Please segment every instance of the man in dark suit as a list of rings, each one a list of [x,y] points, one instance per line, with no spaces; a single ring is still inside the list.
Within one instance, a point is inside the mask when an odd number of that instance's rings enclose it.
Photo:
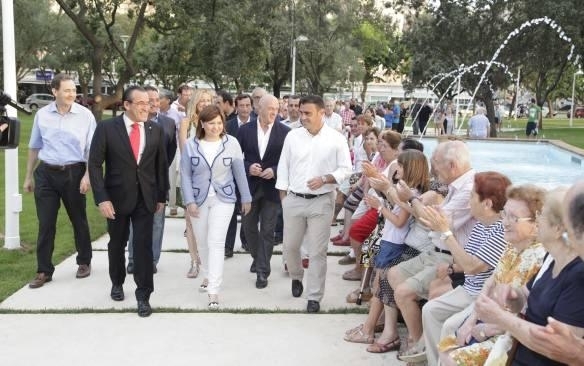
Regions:
[[[266,94],[260,100],[257,107],[259,113],[257,122],[248,123],[240,127],[237,137],[244,154],[244,164],[247,172],[249,188],[252,195],[252,204],[251,211],[246,215],[242,217],[242,225],[255,266],[257,275],[256,285],[257,289],[266,288],[271,270],[270,264],[274,243],[274,230],[276,225],[280,204],[279,192],[275,187],[277,168],[285,138],[290,129],[281,123],[275,121],[279,110],[279,103],[276,97]]]
[[[124,300],[123,284],[126,276],[125,259],[125,248],[129,233],[130,221],[134,232],[134,280],[137,286],[135,294],[138,304],[138,315],[142,317],[149,316],[152,312],[149,302],[150,295],[153,290],[153,274],[152,231],[154,212],[164,209],[168,187],[168,171],[163,129],[158,125],[148,120],[150,102],[147,91],[138,86],[132,86],[125,90],[123,96],[124,114],[98,124],[91,145],[88,168],[95,201],[101,213],[107,220],[110,240],[108,244],[109,272],[112,283],[111,296],[114,301]],[[105,162],[105,177],[102,169]]]
[[[239,94],[235,100],[235,108],[236,114],[231,118],[226,120],[226,133],[236,138],[239,128],[239,127],[253,121],[255,122],[255,118],[252,118],[250,114],[252,110],[252,100],[250,96],[246,94]],[[225,245],[225,258],[229,258],[233,257],[235,239],[237,232],[237,217],[241,208],[239,191],[236,191],[237,199],[232,217],[227,231]],[[243,229],[240,232],[240,238],[243,249],[248,250],[247,243]]]
[[[148,119],[161,127],[164,132],[164,142],[167,160],[166,161],[169,166],[173,161],[177,151],[176,128],[175,122],[172,118],[164,116],[160,112],[160,94],[156,87],[148,85],[144,87],[148,94],[150,103],[150,107]],[[157,211],[154,215],[152,241],[153,239],[152,251],[153,249],[153,273],[157,273],[157,266],[160,258],[161,252],[165,219],[165,210]],[[134,266],[133,263],[133,232],[131,229],[128,244],[128,261],[127,270],[128,274],[132,274]]]
[[[226,120],[226,132],[230,135],[236,137],[239,127],[256,119],[251,116],[252,108],[252,101],[251,97],[247,94],[239,94],[235,99],[235,107],[236,115]]]

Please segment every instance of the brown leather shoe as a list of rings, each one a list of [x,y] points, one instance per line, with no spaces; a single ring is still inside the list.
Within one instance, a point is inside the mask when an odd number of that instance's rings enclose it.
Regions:
[[[91,272],[91,266],[86,264],[82,264],[80,265],[79,266],[76,274],[76,278],[84,278],[89,276]]]
[[[29,283],[29,288],[38,288],[43,286],[46,282],[50,282],[52,280],[52,276],[41,272],[42,273],[37,273],[36,277]]]

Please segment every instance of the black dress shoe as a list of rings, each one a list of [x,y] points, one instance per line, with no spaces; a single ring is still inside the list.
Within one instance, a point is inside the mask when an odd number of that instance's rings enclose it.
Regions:
[[[111,291],[111,295],[110,293],[111,298],[115,301],[123,301],[124,299],[124,293],[122,285],[113,285]]]
[[[250,271],[251,273],[255,273],[257,272],[256,267],[256,265],[255,260],[253,260],[251,265],[250,267]]]
[[[317,301],[312,300],[308,300],[307,307],[307,312],[310,313],[315,313],[319,312],[320,308],[319,302]]]
[[[224,255],[226,259],[228,258],[232,258],[234,254],[233,250],[230,250],[226,249],[225,251],[225,255]]]
[[[137,312],[140,317],[147,317],[151,315],[152,314],[152,310],[148,300],[138,300]]]
[[[127,269],[127,273],[129,274],[133,274],[134,272],[134,266],[133,262],[128,262]]]
[[[157,265],[154,261],[153,263],[153,273],[156,274],[157,272]]]
[[[268,284],[267,276],[263,273],[257,273],[256,288],[261,289],[266,288]]]
[[[303,290],[303,286],[302,281],[298,280],[292,280],[292,293],[293,297],[300,297],[302,294]]]

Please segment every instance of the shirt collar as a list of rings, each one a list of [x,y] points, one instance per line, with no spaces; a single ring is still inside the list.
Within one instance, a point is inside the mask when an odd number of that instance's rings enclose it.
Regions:
[[[69,111],[67,112],[70,113],[77,114],[82,112],[82,106],[76,103],[73,103]],[[49,112],[54,112],[58,113],[58,111],[56,101],[52,101],[48,106]]]
[[[132,121],[124,112],[123,117],[124,123],[127,129],[129,129],[131,128],[133,123],[135,123],[135,122],[139,124],[139,126],[143,126],[144,123],[139,121]]]
[[[471,169],[459,177],[455,180],[448,186],[450,190],[454,189],[456,191],[462,188],[464,184],[468,181],[469,178],[475,174],[475,173],[474,169]]]

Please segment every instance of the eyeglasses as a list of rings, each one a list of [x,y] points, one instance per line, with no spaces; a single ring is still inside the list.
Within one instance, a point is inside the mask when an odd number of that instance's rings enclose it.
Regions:
[[[515,223],[522,222],[526,222],[533,221],[533,218],[531,217],[517,217],[513,215],[510,215],[505,212],[505,210],[502,210],[499,212],[502,219],[511,222]]]

